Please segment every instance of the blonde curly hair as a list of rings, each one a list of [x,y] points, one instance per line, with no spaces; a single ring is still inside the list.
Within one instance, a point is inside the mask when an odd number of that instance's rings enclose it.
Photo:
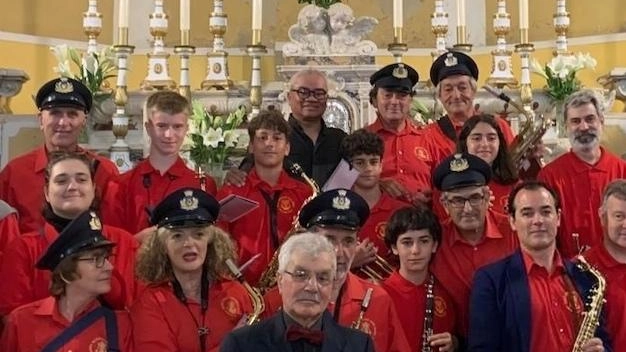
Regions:
[[[165,240],[172,230],[164,227],[160,227],[144,242],[139,250],[135,270],[137,277],[149,284],[159,284],[164,282],[168,282],[174,279],[174,274],[172,266],[166,250]],[[224,278],[230,278],[232,275],[225,263],[227,259],[231,259],[237,263],[236,247],[229,234],[213,224],[205,227],[201,227],[203,233],[209,237],[208,246],[204,264],[205,272],[207,273],[210,280],[218,280]]]

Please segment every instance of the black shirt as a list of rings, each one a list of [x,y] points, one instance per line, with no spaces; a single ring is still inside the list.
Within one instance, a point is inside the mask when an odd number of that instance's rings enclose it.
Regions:
[[[320,188],[324,185],[341,159],[340,150],[340,145],[346,133],[340,129],[326,126],[323,120],[318,138],[315,143],[307,136],[298,122],[291,114],[288,121],[292,131],[290,141],[290,153],[288,157],[290,161],[297,163],[301,166],[304,172],[316,182]]]

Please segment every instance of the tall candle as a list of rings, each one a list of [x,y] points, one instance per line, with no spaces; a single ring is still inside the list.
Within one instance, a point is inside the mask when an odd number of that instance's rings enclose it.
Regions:
[[[395,28],[399,28],[403,27],[403,1],[401,0],[393,0],[393,27]]]
[[[252,0],[252,30],[261,30],[262,28],[262,0]]]
[[[519,7],[520,25],[520,29],[528,29],[529,27],[529,9],[528,0],[519,0]]]
[[[129,0],[120,0],[119,3],[119,27],[122,28],[128,28],[129,24]]]
[[[180,0],[180,30],[183,31],[190,30],[190,0]]]
[[[466,21],[465,0],[457,0],[457,26],[466,26]]]

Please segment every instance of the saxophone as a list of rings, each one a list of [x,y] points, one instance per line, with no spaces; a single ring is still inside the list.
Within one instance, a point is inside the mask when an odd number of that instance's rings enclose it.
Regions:
[[[265,309],[265,304],[263,298],[261,294],[257,289],[250,286],[245,279],[239,269],[236,265],[231,259],[227,259],[226,264],[234,276],[236,280],[240,282],[244,287],[247,291],[251,299],[253,307],[253,312],[246,317],[245,325],[252,325],[260,320],[260,316]]]
[[[583,318],[575,340],[572,352],[581,352],[583,351],[582,347],[589,339],[593,337],[598,326],[603,305],[606,287],[606,281],[602,274],[595,268],[588,263],[582,255],[578,255],[577,267],[583,271],[589,272],[595,279],[596,283],[590,291],[588,299],[590,301],[585,304],[587,310],[583,314]]]
[[[514,101],[508,96],[502,92],[498,92],[493,88],[487,85],[483,86],[483,88],[493,95],[509,104],[519,112],[525,116],[525,122],[523,126],[519,131],[513,142],[511,143],[510,148],[511,158],[514,165],[519,169],[528,151],[541,140],[546,131],[550,126],[551,122],[542,115],[540,115],[538,119],[533,110],[527,110]]]
[[[286,236],[286,237],[304,230],[299,222],[300,213],[303,207],[320,193],[320,190],[316,182],[307,175],[299,164],[295,163],[290,163],[289,168],[291,173],[302,178],[307,183],[313,192],[303,203],[293,220],[292,224],[292,228]],[[258,286],[261,292],[267,292],[268,290],[276,285],[276,279],[278,268],[278,256],[279,248],[277,248],[274,253],[270,262],[258,281]]]

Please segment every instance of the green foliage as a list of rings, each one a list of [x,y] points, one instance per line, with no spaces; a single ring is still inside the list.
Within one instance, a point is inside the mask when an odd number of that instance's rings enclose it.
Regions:
[[[323,8],[328,9],[332,4],[342,2],[339,0],[298,0],[298,3],[301,4],[306,3],[315,5]]]

